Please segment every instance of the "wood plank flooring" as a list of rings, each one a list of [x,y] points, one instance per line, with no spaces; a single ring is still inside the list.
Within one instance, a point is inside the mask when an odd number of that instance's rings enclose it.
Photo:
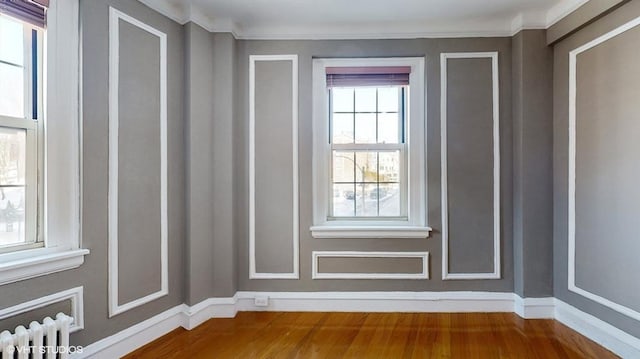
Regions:
[[[574,331],[554,320],[525,320],[512,313],[324,313],[240,312],[235,319],[212,319],[189,332],[180,328],[137,350],[124,358],[348,358],[588,358],[617,358],[614,354]]]

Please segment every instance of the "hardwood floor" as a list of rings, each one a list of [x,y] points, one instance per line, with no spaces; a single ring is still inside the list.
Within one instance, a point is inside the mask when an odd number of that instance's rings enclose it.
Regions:
[[[525,320],[512,313],[323,313],[240,312],[235,319],[212,319],[189,332],[180,328],[130,354],[124,358],[363,358],[606,358],[617,358],[614,354],[574,331],[554,320]]]

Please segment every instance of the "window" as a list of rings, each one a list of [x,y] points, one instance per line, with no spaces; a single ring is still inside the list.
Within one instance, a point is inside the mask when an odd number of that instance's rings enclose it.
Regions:
[[[331,174],[331,188],[333,195],[331,201],[329,219],[376,219],[380,218],[399,219],[406,218],[406,172],[402,163],[406,162],[406,152],[404,140],[405,108],[405,96],[408,86],[391,86],[329,87],[330,124],[332,157]]]
[[[0,204],[0,253],[41,246],[43,243],[38,224],[38,197],[42,192],[37,179],[43,171],[38,166],[38,159],[43,157],[42,146],[38,144],[38,134],[42,132],[41,112],[42,108],[42,49],[43,29],[6,15],[0,15]]]
[[[79,73],[79,0],[52,1],[44,0],[1,1],[0,8],[0,285],[77,267],[82,264],[89,251],[80,247],[80,190]]]
[[[313,237],[320,238],[379,237],[427,237],[430,229],[426,224],[426,192],[424,94],[424,58],[386,58],[382,59],[315,59],[313,64],[314,178],[314,224],[311,230]]]

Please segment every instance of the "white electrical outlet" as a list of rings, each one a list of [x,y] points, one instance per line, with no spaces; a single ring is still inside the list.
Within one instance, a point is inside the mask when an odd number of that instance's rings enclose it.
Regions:
[[[267,297],[255,297],[254,300],[254,305],[258,307],[267,307],[269,304],[269,298]]]

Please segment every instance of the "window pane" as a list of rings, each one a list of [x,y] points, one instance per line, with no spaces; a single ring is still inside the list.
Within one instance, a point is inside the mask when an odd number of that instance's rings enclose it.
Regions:
[[[332,143],[338,144],[353,143],[354,139],[354,114],[333,114],[332,139]]]
[[[382,87],[378,89],[378,112],[398,112],[399,104],[399,87]]]
[[[400,125],[399,114],[395,113],[382,113],[378,115],[378,143],[382,143],[395,144],[400,143],[400,139],[399,132]]]
[[[0,246],[26,243],[25,228],[24,204],[25,194],[25,188],[14,188],[0,187]]]
[[[0,60],[21,66],[24,65],[24,48],[23,44],[24,40],[23,30],[23,26],[20,22],[12,20],[4,16],[0,16]]]
[[[333,97],[332,100],[333,101],[332,106],[333,106],[332,111],[335,112],[354,112],[354,88],[333,88],[331,91]]]
[[[23,68],[0,63],[0,115],[24,118],[24,79]]]
[[[380,182],[400,182],[400,151],[394,151],[392,152],[379,152],[379,170]]]
[[[333,182],[354,182],[354,167],[355,163],[354,158],[354,152],[345,152],[333,151],[333,166],[332,170],[333,178]]]
[[[355,139],[356,143],[376,143],[376,114],[364,114],[356,113],[355,118]]]
[[[377,158],[378,152],[355,152],[356,160],[356,182],[364,182],[375,183],[378,179]]]
[[[333,205],[332,211],[334,217],[350,217],[354,216],[355,206],[355,189],[353,184],[333,184],[333,195],[332,199]]]
[[[0,185],[25,185],[26,163],[26,131],[21,129],[4,128],[0,126]]]
[[[379,215],[388,217],[401,216],[400,207],[400,191],[399,184],[380,184],[379,195]]]
[[[377,184],[360,184],[356,186],[356,216],[374,217],[378,215],[378,201],[375,197],[375,193],[377,189]]]
[[[355,89],[355,112],[376,112],[376,87],[361,87]]]

